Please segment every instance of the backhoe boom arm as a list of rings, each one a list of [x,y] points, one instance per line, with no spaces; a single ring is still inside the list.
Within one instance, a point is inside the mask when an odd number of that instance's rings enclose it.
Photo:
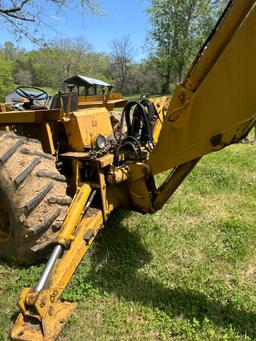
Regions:
[[[220,149],[239,140],[249,131],[256,119],[256,79],[255,74],[256,42],[254,38],[256,30],[256,11],[255,0],[235,0],[230,2],[224,14],[209,39],[199,53],[182,83],[177,86],[165,117],[157,144],[150,156],[148,162],[152,170],[153,175],[201,157],[206,154]]]

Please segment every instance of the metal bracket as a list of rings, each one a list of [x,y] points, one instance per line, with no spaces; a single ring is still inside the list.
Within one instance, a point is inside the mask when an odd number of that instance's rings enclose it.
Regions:
[[[41,321],[24,316],[22,313],[19,314],[11,333],[11,338],[15,340],[38,341],[51,341],[56,340],[63,328],[68,318],[74,311],[76,307],[77,303],[69,303],[65,302],[63,303],[59,302],[53,304],[49,310],[46,316]]]

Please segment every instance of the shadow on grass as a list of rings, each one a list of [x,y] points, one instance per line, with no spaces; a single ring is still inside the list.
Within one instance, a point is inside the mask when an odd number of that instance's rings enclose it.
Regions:
[[[231,303],[226,305],[210,299],[200,292],[179,288],[170,288],[166,287],[158,281],[141,274],[136,271],[151,260],[152,256],[141,243],[139,234],[136,232],[130,232],[123,226],[121,220],[123,216],[119,213],[110,220],[102,234],[96,242],[94,251],[91,255],[91,259],[94,270],[86,277],[86,281],[90,281],[100,289],[115,293],[126,300],[140,303],[145,306],[162,310],[172,318],[176,316],[183,316],[191,321],[195,318],[202,322],[206,318],[217,326],[224,327],[232,326],[232,328],[242,335],[247,335],[254,339],[256,335],[255,320],[256,322],[256,314],[239,309]]]

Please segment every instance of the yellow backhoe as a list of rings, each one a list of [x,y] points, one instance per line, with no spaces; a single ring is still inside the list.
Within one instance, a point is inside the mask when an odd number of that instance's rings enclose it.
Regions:
[[[11,331],[11,337],[16,340],[53,340],[57,338],[67,318],[74,311],[74,304],[59,301],[61,294],[99,231],[103,227],[111,212],[120,206],[143,214],[153,213],[161,208],[203,156],[239,141],[246,136],[256,121],[256,42],[254,38],[256,30],[256,0],[232,0],[229,4],[191,66],[182,83],[177,85],[169,104],[166,98],[149,101],[144,99],[126,104],[118,124],[113,124],[110,113],[105,107],[79,109],[77,95],[71,87],[68,94],[57,94],[48,105],[37,104],[47,99],[47,94],[39,89],[20,87],[16,91],[29,100],[18,106],[1,104],[0,121],[1,128],[0,143],[0,256],[11,261],[30,264],[49,254],[48,261],[36,287],[23,289],[19,299],[20,313]],[[169,174],[158,188],[155,183],[154,175],[169,170]]]

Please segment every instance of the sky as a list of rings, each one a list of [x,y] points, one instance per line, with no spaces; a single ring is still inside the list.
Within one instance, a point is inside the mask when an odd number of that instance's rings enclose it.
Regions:
[[[71,8],[62,13],[54,11],[48,4],[45,13],[45,20],[49,26],[44,28],[44,35],[47,41],[58,37],[69,38],[84,37],[93,47],[94,51],[101,52],[110,52],[110,41],[120,38],[124,36],[129,35],[132,44],[136,51],[136,55],[135,59],[139,61],[145,57],[146,53],[143,45],[145,42],[147,30],[149,29],[148,17],[144,10],[149,6],[150,0],[100,0],[102,15],[94,16],[90,15],[83,17],[80,8]],[[0,46],[7,40],[13,41],[13,37],[1,26],[0,37]],[[18,42],[19,47],[29,50],[35,48],[30,41],[24,39]]]

